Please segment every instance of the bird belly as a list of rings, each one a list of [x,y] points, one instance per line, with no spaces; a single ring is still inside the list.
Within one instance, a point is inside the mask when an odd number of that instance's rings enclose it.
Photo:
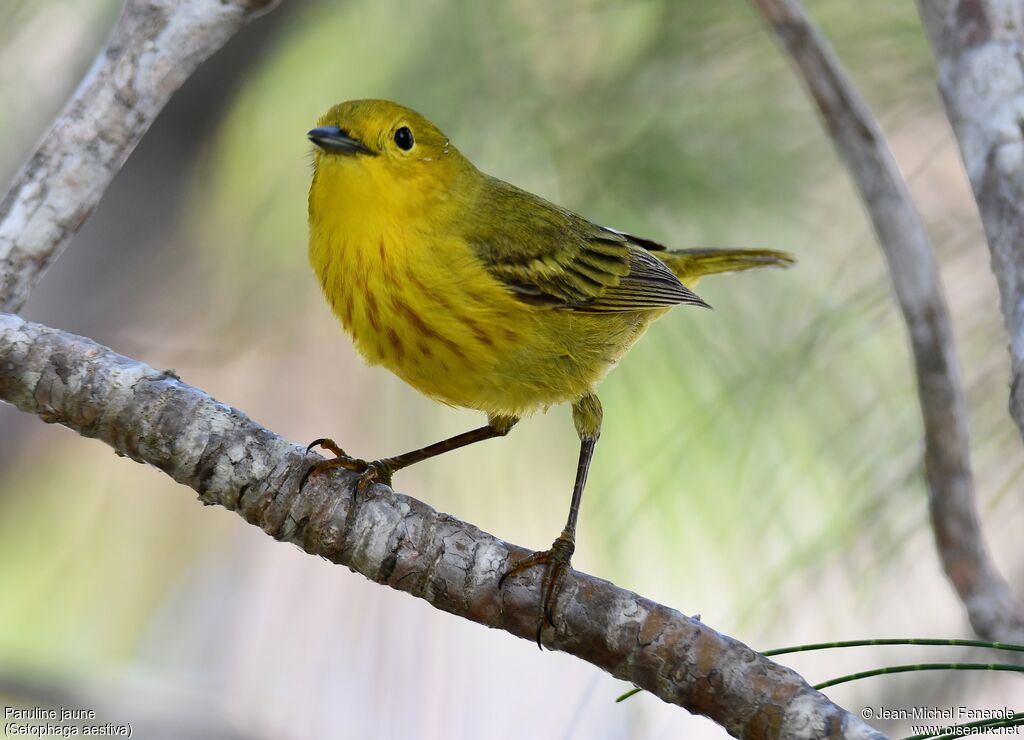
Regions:
[[[523,416],[591,393],[602,378],[662,311],[587,313],[523,303],[493,278],[465,245],[425,243],[418,247],[414,234],[382,234],[367,239],[337,238],[339,229],[311,234],[310,258],[331,307],[368,363],[383,365],[420,392],[449,405],[477,409],[493,415]]]
[[[537,327],[528,340],[502,357],[492,372],[494,401],[500,413],[520,416],[542,410],[559,403],[574,401],[587,394],[595,392],[598,385],[653,321],[667,311],[663,310],[626,312],[584,313],[558,308],[527,306],[526,310],[533,315]]]

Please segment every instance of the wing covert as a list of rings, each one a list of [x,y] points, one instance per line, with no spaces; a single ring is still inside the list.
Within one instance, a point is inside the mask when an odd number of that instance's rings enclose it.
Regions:
[[[682,284],[662,261],[650,253],[646,244],[623,233],[597,226],[579,216],[499,180],[491,179],[495,187],[487,191],[487,203],[482,203],[475,213],[476,228],[468,228],[467,240],[488,271],[524,302],[589,312],[650,310],[685,303],[708,305]]]

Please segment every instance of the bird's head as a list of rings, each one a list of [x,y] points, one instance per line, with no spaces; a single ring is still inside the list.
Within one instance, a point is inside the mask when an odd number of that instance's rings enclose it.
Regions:
[[[465,174],[476,171],[435,125],[413,110],[386,100],[354,100],[335,105],[322,116],[307,136],[314,145],[314,178],[311,196],[321,195],[332,199],[343,198],[351,205],[366,200],[366,205],[388,203],[393,211],[404,207],[421,208],[454,189]]]

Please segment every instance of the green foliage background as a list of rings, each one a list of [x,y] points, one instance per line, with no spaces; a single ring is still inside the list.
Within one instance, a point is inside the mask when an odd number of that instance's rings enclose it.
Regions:
[[[293,4],[257,22],[192,80],[141,146],[90,224],[34,295],[25,315],[88,335],[181,376],[294,440],[332,435],[359,456],[388,455],[476,425],[474,414],[434,406],[382,370],[364,367],[328,313],[305,259],[309,127],[329,104],[356,97],[391,97],[434,119],[479,167],[595,219],[675,246],[740,245],[786,248],[800,259],[791,271],[720,277],[700,286],[715,312],[680,309],[657,324],[601,388],[607,419],[584,505],[576,565],[686,611],[756,647],[867,636],[967,636],[970,630],[933,554],[921,470],[921,426],[904,332],[870,226],[796,78],[745,2],[621,2],[324,0]],[[0,429],[0,673],[106,687],[131,717],[137,692],[185,692],[163,710],[228,727],[246,737],[721,737],[718,729],[646,697],[613,705],[623,686],[586,666],[465,624],[275,543],[225,512],[203,510],[160,474],[111,456],[103,447],[2,408]],[[930,227],[942,262],[971,404],[975,465],[987,534],[1005,572],[1020,585],[1021,443],[1007,417],[1005,341],[986,252],[954,144],[937,97],[930,55],[911,2],[820,0],[809,4],[883,124]],[[557,534],[567,506],[577,444],[565,408],[521,424],[509,438],[431,461],[398,476],[397,487],[513,541],[542,548]],[[12,176],[103,42],[119,3],[39,0],[0,6],[0,172]],[[853,710],[872,703],[1006,702],[1013,679],[959,675],[945,680],[899,676],[835,688],[831,696]],[[813,680],[893,661],[894,652],[869,651],[835,658],[798,657],[792,663]]]

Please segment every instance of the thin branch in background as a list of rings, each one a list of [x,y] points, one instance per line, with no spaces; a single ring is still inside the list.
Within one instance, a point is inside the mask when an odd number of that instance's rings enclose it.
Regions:
[[[274,8],[281,0],[128,0],[107,46],[0,203],[0,310],[19,312],[33,288],[95,208],[109,184],[171,96],[206,58],[219,49],[249,20]]]
[[[171,376],[84,339],[0,313],[0,398],[23,410],[107,443],[119,454],[156,467],[198,492],[201,502],[225,506],[279,540],[292,542],[308,553],[342,564],[374,581],[422,598],[438,609],[529,640],[535,639],[540,573],[520,576],[498,589],[501,573],[528,552],[379,484],[363,495],[354,495],[355,475],[345,472],[316,477],[299,492],[298,481],[315,457],[199,390]],[[573,571],[563,591],[556,626],[544,629],[545,645],[579,657],[670,702],[712,719],[738,738],[879,738],[883,736],[809,686],[799,675],[698,621],[599,579]]]
[[[846,167],[860,191],[889,267],[889,273],[907,327],[914,359],[925,437],[924,459],[932,527],[942,567],[964,605],[974,631],[981,637],[1008,642],[1024,642],[1024,612],[991,559],[981,532],[970,461],[967,408],[961,382],[950,317],[929,236],[879,126],[861,98],[825,37],[810,19],[799,0],[752,0],[795,64]],[[1024,230],[1024,209],[1017,213],[1016,228]]]
[[[1024,437],[1024,65],[1024,3],[1019,0],[918,0],[919,9],[937,62],[938,84],[976,200],[991,254],[991,265],[999,286],[1004,321],[1010,340],[1011,375],[1010,414]]]

